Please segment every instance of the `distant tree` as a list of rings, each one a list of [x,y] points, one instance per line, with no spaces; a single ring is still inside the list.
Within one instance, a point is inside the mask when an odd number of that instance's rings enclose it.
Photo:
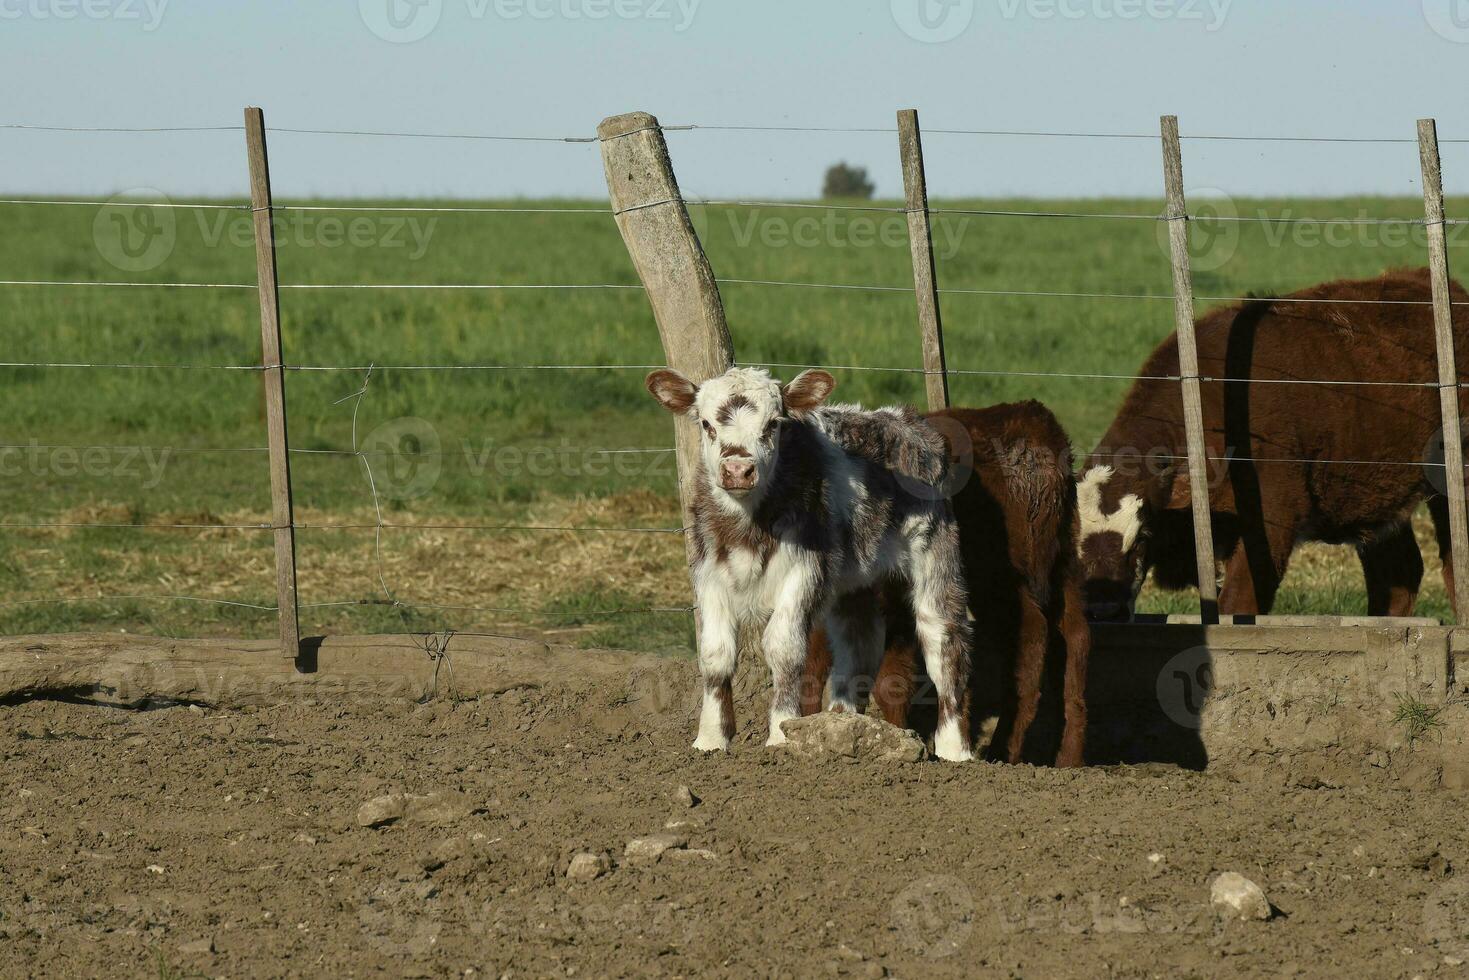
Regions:
[[[875,189],[868,177],[866,168],[852,167],[844,161],[832,166],[826,171],[822,194],[824,198],[848,198],[871,199]]]

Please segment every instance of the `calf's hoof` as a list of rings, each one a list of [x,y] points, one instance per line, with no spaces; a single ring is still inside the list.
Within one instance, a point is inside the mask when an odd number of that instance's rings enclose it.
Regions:
[[[701,734],[693,744],[693,748],[698,751],[707,753],[728,751],[729,745],[729,740],[720,735]]]
[[[973,761],[975,757],[973,751],[961,733],[957,724],[951,721],[941,724],[934,741],[934,751],[936,756],[942,760],[954,762],[966,762]]]

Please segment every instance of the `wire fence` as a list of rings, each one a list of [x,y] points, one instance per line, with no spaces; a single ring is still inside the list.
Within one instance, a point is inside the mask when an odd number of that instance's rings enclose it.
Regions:
[[[85,445],[14,443],[0,445],[0,450],[148,451],[187,454],[252,454],[274,458],[341,457],[359,461],[375,518],[368,522],[291,520],[289,530],[372,531],[379,596],[346,600],[293,603],[296,609],[327,609],[370,605],[524,617],[536,611],[505,606],[441,604],[402,598],[387,580],[382,539],[387,532],[548,533],[603,535],[683,535],[684,526],[601,526],[542,523],[401,522],[386,519],[373,463],[405,454],[362,446],[356,421],[376,375],[391,372],[548,372],[649,371],[661,363],[432,363],[306,364],[283,359],[280,364],[221,364],[18,360],[0,362],[3,369],[219,372],[361,373],[361,387],[338,401],[352,403],[351,445],[337,448]],[[1469,222],[1442,217],[1409,217],[1238,215],[1181,212],[1133,213],[928,206],[915,206],[686,197],[676,203],[713,208],[760,208],[1050,221],[1200,222],[1441,228]],[[1226,377],[1198,373],[1134,374],[918,366],[826,365],[779,361],[748,364],[776,369],[819,367],[839,371],[993,378],[1323,387],[1354,389],[1439,389],[1469,385],[1437,379],[1398,381],[1360,378]],[[498,215],[617,216],[612,207],[554,206],[379,205],[370,203],[272,203],[263,209],[247,203],[100,200],[6,197],[0,206],[61,208],[118,206],[170,210]],[[375,290],[434,291],[647,291],[643,283],[379,282],[272,283],[281,291]],[[594,145],[599,137],[269,127],[267,133],[294,136]],[[275,522],[215,522],[3,521],[0,528],[24,530],[84,529],[261,532],[283,530]],[[262,282],[41,279],[4,279],[0,287],[50,289],[262,290]],[[1178,293],[1030,290],[960,286],[934,287],[934,296],[1179,303]],[[0,602],[0,608],[73,602],[190,602],[280,614],[282,605],[156,592],[37,598]],[[915,283],[832,282],[716,277],[715,282],[725,288],[824,290],[912,294]],[[659,127],[662,133],[899,134],[902,127],[861,127],[685,124]],[[1342,466],[1410,466],[1444,470],[1445,461],[1204,454],[1206,462]],[[0,130],[82,134],[239,134],[245,126],[81,127],[3,123]],[[1108,132],[928,129],[925,135],[1074,140],[1159,140],[1158,134]],[[1182,141],[1353,144],[1416,144],[1420,140],[1383,137],[1184,135]],[[1435,307],[1435,300],[1281,296],[1258,300],[1272,304],[1341,307]],[[576,611],[579,618],[652,615],[692,616],[693,605],[654,604]],[[676,451],[671,447],[589,449],[601,455],[669,456]],[[1254,296],[1192,295],[1193,300],[1232,304],[1256,301]],[[1141,455],[1175,464],[1189,460],[1190,454],[1153,451]],[[453,453],[429,451],[408,456],[447,457]],[[1469,301],[1449,300],[1441,306],[1469,306]],[[1437,142],[1469,145],[1469,138]]]

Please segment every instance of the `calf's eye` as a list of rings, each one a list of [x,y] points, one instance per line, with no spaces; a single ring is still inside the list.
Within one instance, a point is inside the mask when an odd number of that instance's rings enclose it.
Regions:
[[[712,440],[715,436],[715,430],[711,423],[705,420],[701,423],[704,431],[708,438]]]
[[[772,419],[765,427],[761,437],[768,442],[774,435],[778,427],[779,419]]]

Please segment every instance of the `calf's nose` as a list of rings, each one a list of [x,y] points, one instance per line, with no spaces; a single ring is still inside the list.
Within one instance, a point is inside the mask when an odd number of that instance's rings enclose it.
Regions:
[[[756,477],[755,464],[751,461],[736,459],[722,461],[721,468],[721,484],[726,489],[750,489],[755,485]]]

